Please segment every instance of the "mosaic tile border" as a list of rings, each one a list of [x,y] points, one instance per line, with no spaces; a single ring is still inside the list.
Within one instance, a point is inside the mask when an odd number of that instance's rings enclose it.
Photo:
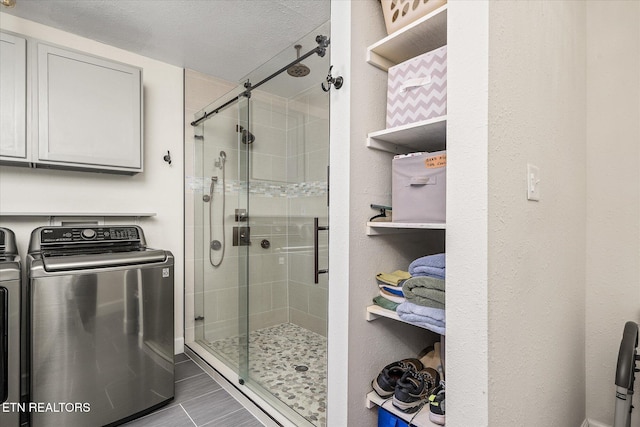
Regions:
[[[327,181],[314,181],[298,183],[282,183],[276,182],[255,180],[250,183],[249,188],[249,193],[266,197],[273,197],[294,198],[303,197],[322,196],[327,194]],[[210,186],[211,178],[207,177],[185,176],[185,183],[186,190],[201,194],[208,193]],[[246,181],[232,180],[227,179],[225,183],[225,191],[227,194],[242,191],[246,191]],[[214,190],[214,194],[220,194],[220,185],[215,185]]]

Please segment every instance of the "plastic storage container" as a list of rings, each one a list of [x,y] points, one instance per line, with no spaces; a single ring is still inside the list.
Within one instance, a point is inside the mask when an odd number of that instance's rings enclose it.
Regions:
[[[393,221],[400,223],[444,223],[446,219],[446,150],[436,152],[421,152],[395,156],[392,161],[392,195]]]
[[[415,57],[388,69],[387,106],[386,123],[387,129],[432,118],[446,115],[447,111],[447,45]]]
[[[380,406],[378,409],[378,427],[408,427],[408,423],[393,414],[387,411]]]

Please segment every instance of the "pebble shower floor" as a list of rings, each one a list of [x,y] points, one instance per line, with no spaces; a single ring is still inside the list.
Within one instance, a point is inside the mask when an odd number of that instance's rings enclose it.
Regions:
[[[325,337],[296,325],[287,323],[250,332],[249,340],[249,370],[251,379],[258,383],[276,397],[318,427],[326,427],[326,400],[327,342]],[[233,337],[208,343],[208,347],[226,359],[237,367],[239,337]]]

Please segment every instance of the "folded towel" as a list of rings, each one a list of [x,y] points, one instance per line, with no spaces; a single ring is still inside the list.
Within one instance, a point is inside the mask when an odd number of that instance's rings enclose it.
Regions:
[[[406,300],[418,305],[435,308],[444,309],[445,307],[445,281],[437,278],[425,276],[417,276],[407,280],[404,284],[402,289]]]
[[[400,270],[397,270],[391,273],[379,273],[376,275],[376,279],[383,282],[391,285],[398,286],[401,281],[408,279],[412,276],[408,272]]]
[[[391,301],[379,295],[373,298],[374,305],[375,304],[383,308],[393,311],[395,311],[399,304]]]
[[[414,260],[409,266],[409,273],[413,276],[429,276],[441,278],[445,279],[445,256],[444,252],[439,254],[429,255]]]
[[[397,314],[402,320],[425,328],[442,335],[445,335],[446,328],[445,315],[445,310],[436,308],[419,306],[408,301],[399,305],[396,310]]]
[[[404,297],[404,295],[401,287],[396,287],[385,285],[379,285],[380,289],[392,294],[400,297]]]
[[[445,290],[446,281],[445,280],[427,276],[417,276],[411,278],[404,282],[403,286],[403,290],[407,289],[410,291],[416,288],[425,288],[439,290],[444,292]]]
[[[435,277],[441,279],[445,279],[446,272],[446,268],[430,267],[415,267],[411,273],[413,277],[418,276],[426,276]]]
[[[416,267],[422,266],[442,268],[446,268],[445,261],[445,253],[440,253],[438,254],[430,255],[419,258],[415,260],[410,264],[409,269],[410,270]]]
[[[403,279],[397,282],[399,283],[395,284],[391,284],[387,282],[381,280],[377,277],[376,276],[376,281],[378,285],[388,286],[397,287],[401,288],[406,279]]]
[[[399,304],[404,302],[406,301],[404,297],[400,297],[387,292],[381,289],[379,292],[379,295],[391,301]]]

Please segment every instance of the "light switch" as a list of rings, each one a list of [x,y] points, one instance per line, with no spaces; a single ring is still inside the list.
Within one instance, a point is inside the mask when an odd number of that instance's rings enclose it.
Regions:
[[[540,200],[540,174],[539,169],[536,165],[527,164],[527,200],[538,201]]]

